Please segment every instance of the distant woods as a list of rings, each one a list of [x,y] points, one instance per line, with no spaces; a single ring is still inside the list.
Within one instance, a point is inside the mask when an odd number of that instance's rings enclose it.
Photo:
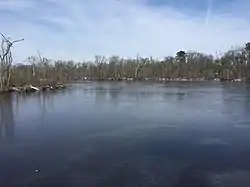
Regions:
[[[152,79],[177,80],[182,78],[195,80],[204,79],[210,80],[213,79],[225,80],[240,79],[250,79],[250,42],[241,48],[233,49],[230,50],[218,57],[197,52],[185,51],[178,51],[175,56],[167,56],[162,60],[158,60],[151,57],[147,58],[138,56],[133,59],[125,59],[118,56],[105,57],[96,55],[93,61],[84,61],[80,62],[68,61],[55,61],[44,57],[39,53],[35,56],[27,58],[26,64],[13,64],[12,61],[11,48],[14,44],[21,45],[22,39],[12,41],[1,34],[2,40],[0,52],[1,63],[0,66],[0,89],[2,90],[13,84],[17,85],[24,84],[42,84],[43,81],[50,82],[59,82],[87,79],[104,80],[106,79],[119,80],[128,78],[136,80],[147,79]]]

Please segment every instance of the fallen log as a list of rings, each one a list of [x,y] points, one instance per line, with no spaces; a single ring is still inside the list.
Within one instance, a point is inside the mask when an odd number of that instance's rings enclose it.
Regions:
[[[30,85],[30,88],[36,91],[37,91],[41,90],[37,87]]]

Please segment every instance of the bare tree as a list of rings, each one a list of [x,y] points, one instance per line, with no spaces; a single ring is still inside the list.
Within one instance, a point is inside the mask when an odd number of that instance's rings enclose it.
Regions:
[[[2,37],[0,55],[0,91],[4,91],[4,90],[8,89],[10,81],[11,75],[11,68],[13,59],[12,58],[11,48],[14,44],[15,43],[19,42],[24,40],[25,39],[20,39],[12,41],[8,38],[7,38],[1,33],[0,32],[1,37]]]

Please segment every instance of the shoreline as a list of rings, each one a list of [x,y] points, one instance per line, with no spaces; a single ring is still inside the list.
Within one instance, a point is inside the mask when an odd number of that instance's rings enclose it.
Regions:
[[[201,78],[203,79],[189,79],[187,78],[183,79],[179,78],[171,79],[160,78],[156,79],[145,79],[147,78],[141,79],[128,78],[124,79],[114,79],[108,78],[104,79],[90,78],[86,78],[88,79],[76,80],[72,80],[66,81],[63,83],[59,83],[52,86],[51,85],[41,86],[34,85],[14,86],[10,87],[5,90],[0,91],[0,94],[15,92],[22,93],[42,92],[46,91],[61,90],[65,89],[70,86],[67,84],[81,83],[102,82],[122,82],[133,83],[137,82],[148,83],[207,83],[205,82],[214,83],[248,83],[249,81],[245,79],[231,79],[227,80],[221,79],[210,79],[212,80]]]
[[[43,91],[41,92],[52,90],[50,91],[57,90],[62,90],[67,88],[68,86],[65,84],[55,84],[57,85],[50,86],[46,85],[48,86],[35,86],[31,85],[17,86],[18,87],[14,86],[10,87],[4,90],[0,91],[0,94],[16,92],[19,93],[29,93]]]
[[[248,80],[244,79],[207,79],[203,78],[201,79],[185,78],[183,79],[179,78],[169,79],[165,78],[147,79],[148,78],[138,79],[131,78],[117,79],[108,78],[102,79],[92,78],[88,78],[86,79],[74,80],[66,81],[66,83],[78,83],[95,82],[153,82],[151,83],[158,82],[166,83],[169,82],[248,82]]]

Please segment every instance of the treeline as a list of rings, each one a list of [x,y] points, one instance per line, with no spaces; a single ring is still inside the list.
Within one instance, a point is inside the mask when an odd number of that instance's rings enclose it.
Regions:
[[[100,80],[109,79],[117,80],[126,78],[141,79],[156,79],[160,78],[171,79],[185,78],[200,79],[205,79],[209,80],[214,79],[230,80],[235,79],[245,79],[250,78],[250,43],[247,43],[245,47],[236,49],[229,50],[220,57],[212,57],[214,56],[196,52],[190,52],[180,51],[176,53],[176,56],[168,56],[163,60],[157,60],[151,57],[147,58],[138,56],[134,59],[123,59],[118,56],[114,56],[107,58],[103,56],[95,56],[95,60],[91,62],[57,61],[53,61],[46,58],[41,58],[41,56],[28,58],[29,65],[16,66],[12,68],[12,83],[20,81],[25,83],[32,80],[45,79],[51,79],[61,81],[78,80],[88,78]]]
[[[250,78],[250,42],[245,45],[244,47],[230,50],[219,57],[216,57],[202,53],[187,51],[178,51],[175,56],[167,56],[162,60],[158,60],[151,57],[147,58],[138,56],[133,59],[125,59],[118,56],[105,57],[103,56],[95,56],[94,61],[85,61],[81,62],[67,61],[55,61],[42,57],[38,52],[37,56],[28,57],[26,65],[22,64],[12,64],[12,58],[10,49],[13,44],[22,40],[18,40],[11,42],[2,35],[2,50],[0,49],[1,53],[0,80],[1,81],[0,90],[14,84],[18,85],[23,84],[40,84],[44,81],[58,82],[87,79],[103,80],[110,79],[114,80],[129,79],[139,80],[146,79],[154,79],[177,80],[182,78],[196,80],[204,79],[209,80],[213,79],[228,80],[233,80],[237,79],[244,80]]]

